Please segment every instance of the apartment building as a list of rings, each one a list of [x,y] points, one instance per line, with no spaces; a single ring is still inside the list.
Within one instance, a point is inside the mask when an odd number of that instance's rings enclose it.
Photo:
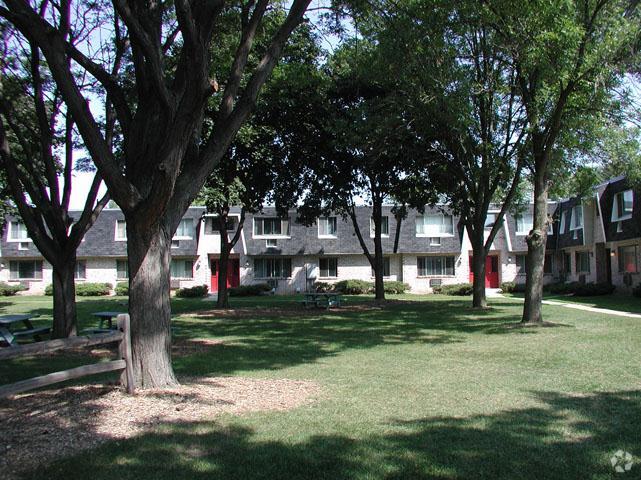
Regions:
[[[274,208],[265,208],[262,212],[246,215],[241,235],[230,256],[227,282],[229,286],[267,282],[282,294],[306,291],[317,281],[331,283],[346,279],[373,280],[373,271],[363,252],[350,219],[335,215],[318,218],[311,227],[298,223],[295,209],[285,217],[279,217]],[[549,214],[554,220],[548,232],[544,282],[575,281],[587,282],[608,281],[624,289],[639,283],[640,209],[635,204],[635,194],[622,177],[597,186],[593,195],[586,198],[574,198],[548,204]],[[385,279],[402,281],[410,285],[413,293],[429,293],[434,286],[472,281],[471,245],[459,217],[450,213],[445,206],[426,208],[425,212],[412,211],[398,224],[389,206],[384,208],[382,225]],[[200,207],[192,207],[186,213],[172,241],[171,288],[206,284],[213,292],[217,291],[220,256],[220,235],[216,228],[215,218]],[[126,256],[126,229],[122,213],[116,209],[106,209],[85,237],[78,251],[77,281],[117,283],[128,279]],[[486,287],[497,288],[505,281],[525,282],[527,248],[526,237],[532,227],[532,206],[516,214],[507,214],[492,245],[486,264]],[[18,282],[28,287],[28,292],[40,293],[51,281],[51,268],[34,247],[19,219],[9,218],[2,240],[0,280],[10,283]],[[356,208],[359,228],[369,249],[373,251],[373,230],[370,207],[363,206]],[[228,226],[230,233],[236,229],[240,216],[240,209],[232,209]],[[490,209],[486,223],[488,234],[499,209]]]

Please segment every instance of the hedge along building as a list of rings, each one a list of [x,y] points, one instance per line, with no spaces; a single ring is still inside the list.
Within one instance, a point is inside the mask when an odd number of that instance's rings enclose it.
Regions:
[[[350,220],[337,216],[320,217],[311,227],[297,223],[294,209],[284,219],[277,216],[275,209],[265,208],[262,212],[246,216],[241,235],[230,256],[227,281],[229,286],[268,282],[279,293],[293,293],[309,289],[317,281],[332,283],[348,279],[373,280],[372,269],[363,253]],[[615,285],[625,286],[638,283],[639,245],[641,213],[623,179],[615,179],[596,188],[594,195],[583,199],[569,199],[548,207],[554,222],[548,233],[545,281],[606,281],[610,277]],[[449,214],[446,207],[426,208],[425,212],[410,211],[400,226],[398,248],[394,249],[397,223],[389,205],[383,211],[383,247],[386,280],[397,280],[409,284],[413,293],[428,293],[434,286],[467,282],[471,280],[471,245],[458,216]],[[206,284],[212,292],[217,290],[220,250],[220,234],[214,227],[214,216],[206,214],[203,207],[192,207],[186,213],[172,241],[171,287],[175,288]],[[77,282],[107,282],[113,284],[127,280],[126,233],[123,214],[118,209],[106,209],[78,248]],[[527,248],[525,238],[532,226],[531,205],[518,214],[507,214],[493,244],[487,262],[486,287],[495,288],[504,282],[524,283]],[[42,292],[51,281],[51,269],[30,241],[19,219],[9,217],[2,241],[2,261],[0,280],[13,284],[21,283],[33,293]],[[370,206],[357,207],[358,224],[368,248],[373,249]],[[240,209],[232,209],[229,230],[235,229],[240,217]],[[487,220],[488,232],[498,210],[490,209]]]

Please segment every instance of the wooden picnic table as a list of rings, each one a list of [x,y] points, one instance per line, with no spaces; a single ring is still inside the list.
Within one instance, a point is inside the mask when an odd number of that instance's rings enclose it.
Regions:
[[[322,307],[328,309],[332,307],[340,307],[342,300],[341,295],[337,293],[313,292],[306,292],[305,295],[305,299],[301,302],[306,309],[312,306],[317,307]]]
[[[92,315],[99,317],[100,321],[99,328],[98,330],[111,330],[115,328],[113,321],[113,319],[119,315],[127,313],[128,312],[116,311],[103,311],[99,312],[96,312]],[[105,321],[107,325],[105,328]]]
[[[50,332],[50,327],[43,327],[35,328],[30,320],[38,315],[26,314],[14,314],[12,315],[4,315],[0,316],[0,339],[8,346],[15,346],[18,338],[20,337],[29,336],[33,337],[36,342],[40,340],[40,334],[46,334]],[[24,328],[15,330],[11,328],[16,324],[22,324]]]

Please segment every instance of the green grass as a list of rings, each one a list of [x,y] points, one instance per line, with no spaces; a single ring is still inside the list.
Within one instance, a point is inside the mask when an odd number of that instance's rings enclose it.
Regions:
[[[413,302],[393,302],[383,308],[304,315],[269,315],[269,307],[298,309],[293,297],[263,297],[259,299],[232,299],[232,306],[256,310],[240,318],[213,319],[196,313],[213,304],[191,300],[174,306],[183,312],[195,311],[196,315],[177,317],[178,336],[221,338],[225,346],[175,360],[178,375],[230,375],[311,380],[320,384],[323,392],[313,404],[285,412],[256,413],[238,417],[227,415],[213,421],[161,425],[134,439],[108,443],[94,451],[60,461],[32,478],[153,479],[477,479],[598,479],[641,478],[641,321],[544,306],[545,319],[563,325],[552,328],[510,328],[520,317],[521,302],[510,299],[490,299],[492,308],[480,313],[469,308],[470,298],[438,296],[423,297],[407,296]],[[618,448],[632,452],[637,463],[629,473],[616,476],[608,460]],[[2,305],[3,312],[47,308],[48,299],[22,297]],[[94,309],[114,308],[103,300],[88,299],[80,302],[83,315]],[[35,364],[19,364],[17,370],[28,376],[38,368]],[[349,298],[348,303],[369,303],[368,298]],[[1,365],[0,375],[10,370],[17,365]]]
[[[544,299],[569,303],[577,303],[593,307],[609,309],[641,314],[641,298],[635,297],[629,294],[617,294],[598,296],[584,297],[561,295],[556,295],[548,293],[544,293]],[[510,296],[523,298],[523,294],[514,294]]]

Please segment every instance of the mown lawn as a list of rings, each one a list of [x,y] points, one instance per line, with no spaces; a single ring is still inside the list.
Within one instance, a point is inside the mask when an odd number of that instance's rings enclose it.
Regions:
[[[630,294],[616,294],[599,296],[581,297],[580,296],[556,295],[544,291],[544,299],[547,300],[570,303],[576,303],[599,308],[609,309],[641,314],[641,298],[635,297]],[[523,298],[524,294],[513,294],[512,297],[519,298]]]
[[[469,308],[469,298],[434,296],[427,297],[407,296],[378,309],[366,298],[349,298],[349,303],[364,306],[360,310],[305,314],[285,311],[299,308],[292,297],[234,300],[233,307],[245,309],[242,316],[217,318],[197,314],[214,305],[194,300],[175,303],[176,311],[196,313],[176,317],[177,337],[207,337],[223,340],[222,347],[176,359],[175,367],[179,376],[213,376],[228,375],[309,380],[319,383],[323,391],[313,404],[289,411],[218,417],[217,421],[162,425],[135,439],[108,443],[92,452],[61,460],[32,478],[151,479],[510,479],[586,479],[641,478],[641,321],[545,306],[545,318],[560,326],[540,329],[511,328],[520,317],[521,302],[513,299],[491,299],[491,309],[479,313]],[[0,366],[2,382],[14,377],[13,370],[25,375],[57,366],[26,362]],[[1,312],[35,309],[48,310],[48,298],[5,300]],[[634,454],[635,465],[629,473],[615,474],[609,459],[619,448]],[[115,307],[116,300],[86,299],[80,303],[81,318],[91,311]],[[269,309],[285,309],[282,314],[270,314]]]

